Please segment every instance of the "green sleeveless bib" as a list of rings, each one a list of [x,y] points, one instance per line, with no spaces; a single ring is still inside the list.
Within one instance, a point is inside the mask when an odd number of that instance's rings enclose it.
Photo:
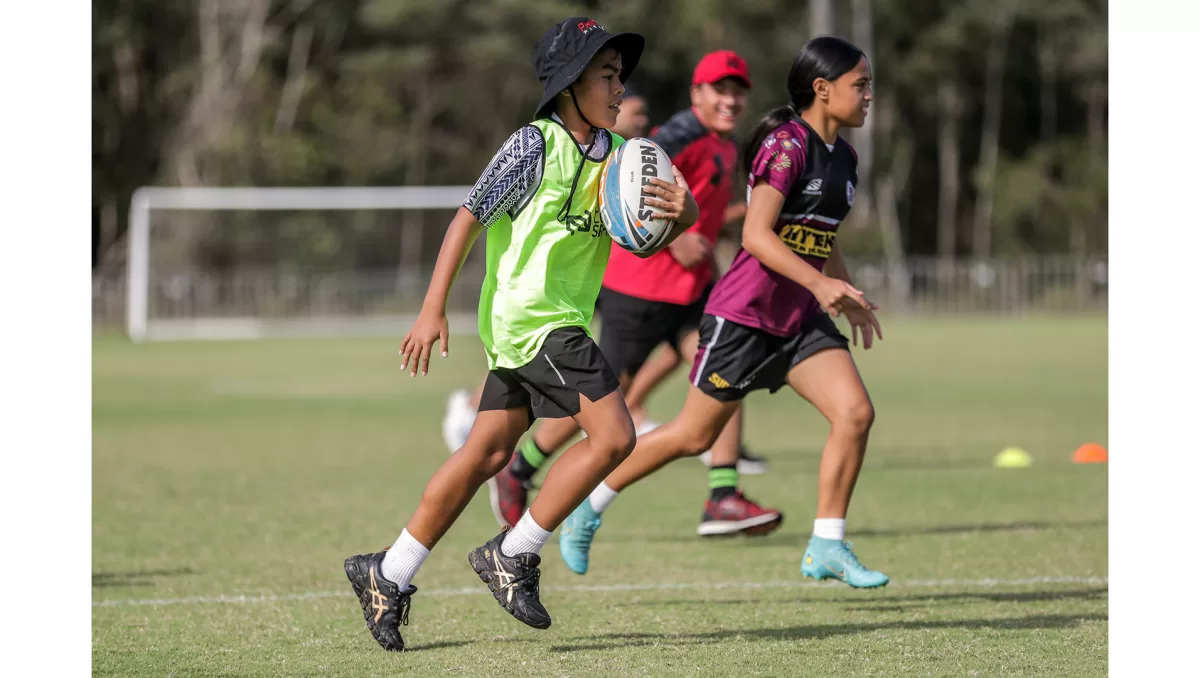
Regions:
[[[600,219],[599,187],[604,160],[584,160],[567,217],[560,222],[558,215],[568,196],[583,153],[569,132],[560,124],[548,118],[530,123],[542,133],[545,145],[543,178],[535,194],[514,219],[505,214],[488,229],[486,244],[486,274],[479,302],[479,331],[488,359],[489,369],[522,367],[535,357],[549,332],[559,328],[582,327],[588,334],[612,242]],[[625,140],[611,133],[610,155]]]

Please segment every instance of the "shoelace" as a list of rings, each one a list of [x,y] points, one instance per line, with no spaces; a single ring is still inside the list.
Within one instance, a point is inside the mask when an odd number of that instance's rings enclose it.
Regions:
[[[858,561],[854,552],[852,551],[853,543],[843,541],[841,546],[838,550],[838,554],[847,568],[854,567],[862,569],[867,569]]]
[[[400,598],[398,606],[399,607],[398,614],[399,624],[407,626],[409,622],[409,611],[411,603],[411,596],[404,596]]]
[[[512,588],[520,589],[532,594],[536,598],[540,598],[540,592],[539,588],[540,582],[540,569],[533,568],[525,574],[503,585],[500,590],[506,590]]]

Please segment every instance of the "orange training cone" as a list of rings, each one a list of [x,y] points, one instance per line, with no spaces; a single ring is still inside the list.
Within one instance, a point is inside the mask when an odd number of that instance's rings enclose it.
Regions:
[[[1105,448],[1095,443],[1086,443],[1077,449],[1073,456],[1074,463],[1107,463],[1108,459],[1108,454]]]

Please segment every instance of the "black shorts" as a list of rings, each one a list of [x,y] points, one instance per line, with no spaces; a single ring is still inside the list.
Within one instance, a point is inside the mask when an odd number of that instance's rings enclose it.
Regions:
[[[648,359],[659,344],[667,342],[679,350],[682,339],[691,331],[699,327],[711,288],[711,284],[696,302],[689,305],[682,305],[646,300],[613,291],[602,287],[596,305],[602,325],[599,347],[616,374],[635,375]]]
[[[705,393],[722,402],[739,401],[752,391],[768,389],[773,393],[786,384],[787,375],[792,367],[822,350],[833,348],[848,348],[849,342],[827,314],[819,313],[804,324],[799,335],[792,337],[780,337],[706,313],[700,325],[700,344],[690,377],[691,382]]]
[[[530,411],[531,419],[568,417],[580,413],[580,393],[594,402],[618,389],[619,382],[596,344],[582,328],[570,327],[550,331],[535,358],[525,365],[515,369],[498,368],[489,372],[479,404],[479,411],[525,408]]]

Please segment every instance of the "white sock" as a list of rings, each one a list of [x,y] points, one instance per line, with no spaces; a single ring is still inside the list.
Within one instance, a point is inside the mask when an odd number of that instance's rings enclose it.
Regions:
[[[813,535],[819,538],[841,541],[845,538],[845,518],[818,518],[814,520],[814,526]]]
[[[617,496],[618,492],[611,489],[606,483],[603,482],[595,488],[589,497],[589,502],[593,510],[602,514]]]
[[[527,510],[515,526],[505,537],[501,546],[501,551],[505,556],[512,557],[524,553],[538,553],[551,536],[551,532],[545,530],[538,525]]]
[[[400,535],[393,546],[386,552],[381,568],[383,577],[397,585],[402,592],[409,587],[413,578],[431,551],[421,544],[405,529]]]

